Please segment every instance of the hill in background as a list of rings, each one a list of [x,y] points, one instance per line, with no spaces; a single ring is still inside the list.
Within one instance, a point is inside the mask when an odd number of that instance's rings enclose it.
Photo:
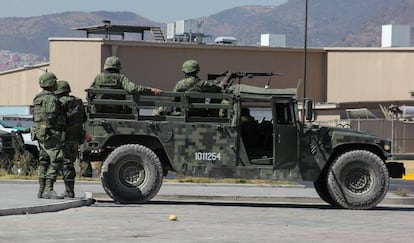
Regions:
[[[386,24],[401,24],[414,26],[414,0],[367,0],[363,1],[355,0],[309,0],[308,5],[308,46],[313,47],[368,47],[381,45],[381,25]],[[205,30],[214,36],[229,35],[236,37],[243,44],[251,45],[260,42],[260,33],[286,34],[287,46],[296,47],[302,47],[304,43],[305,0],[290,0],[278,7],[246,6],[233,8],[205,18]]]
[[[381,43],[381,24],[401,24],[414,26],[414,0],[367,0],[363,1],[357,0],[310,0],[309,4],[308,23],[308,47],[379,47]],[[102,11],[89,13],[83,12],[69,12],[25,18],[0,18],[0,49],[35,57],[41,60],[48,58],[48,37],[84,37],[85,33],[81,31],[74,31],[73,28],[101,24],[101,20],[111,20],[113,24],[128,25],[162,26],[165,31],[166,24],[154,22],[134,13],[126,12],[106,12]],[[205,17],[200,17],[205,33],[213,37],[204,41],[211,42],[218,36],[232,36],[238,38],[238,45],[257,45],[260,41],[260,33],[286,34],[286,44],[290,47],[303,47],[304,38],[305,0],[290,0],[279,6],[243,6],[230,9]],[[0,71],[5,59],[0,52]],[[18,64],[7,59],[7,63]]]

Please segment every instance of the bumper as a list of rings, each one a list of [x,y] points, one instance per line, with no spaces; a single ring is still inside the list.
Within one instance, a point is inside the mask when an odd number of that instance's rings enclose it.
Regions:
[[[392,178],[402,178],[405,174],[405,168],[403,163],[399,162],[387,162],[386,165],[389,172],[389,176]]]

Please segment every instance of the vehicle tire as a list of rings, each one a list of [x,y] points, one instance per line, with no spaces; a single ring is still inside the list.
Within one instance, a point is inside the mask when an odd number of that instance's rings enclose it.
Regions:
[[[369,151],[363,150],[353,150],[345,153],[339,156],[330,166],[327,177],[327,188],[330,195],[335,202],[343,208],[354,209],[367,209],[372,208],[381,202],[387,193],[390,181],[388,171],[384,162],[375,154]]]
[[[318,179],[315,181],[314,182],[314,186],[316,191],[321,199],[327,203],[334,207],[341,208],[341,207],[331,196],[328,190],[327,185],[327,174],[326,172],[322,172]]]
[[[117,202],[122,204],[137,203],[144,203],[150,200],[158,193],[163,181],[163,170],[159,159],[155,153],[145,146],[134,144],[130,144],[117,147],[107,158],[102,165],[101,179],[104,189],[109,196]]]

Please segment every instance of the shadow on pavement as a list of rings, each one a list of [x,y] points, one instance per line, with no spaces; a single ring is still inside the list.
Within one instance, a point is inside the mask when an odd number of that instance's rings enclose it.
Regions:
[[[151,201],[146,204],[155,205],[191,205],[209,206],[228,207],[247,207],[270,208],[292,208],[296,209],[300,208],[307,209],[313,209],[336,210],[349,210],[331,206],[326,204],[308,204],[286,203],[271,203],[249,202],[211,202],[189,201],[169,201],[157,200],[155,201]],[[138,207],[142,207],[144,204],[119,204],[112,202],[106,202],[100,203],[98,202],[91,206],[96,207],[129,207],[133,208]],[[405,207],[389,206],[385,206],[381,205],[368,211],[414,211],[414,207]]]

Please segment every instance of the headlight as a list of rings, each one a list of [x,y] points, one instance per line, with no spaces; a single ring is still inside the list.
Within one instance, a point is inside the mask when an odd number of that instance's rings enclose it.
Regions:
[[[387,140],[377,139],[375,142],[387,152],[389,152],[387,153],[391,152],[391,141]]]

